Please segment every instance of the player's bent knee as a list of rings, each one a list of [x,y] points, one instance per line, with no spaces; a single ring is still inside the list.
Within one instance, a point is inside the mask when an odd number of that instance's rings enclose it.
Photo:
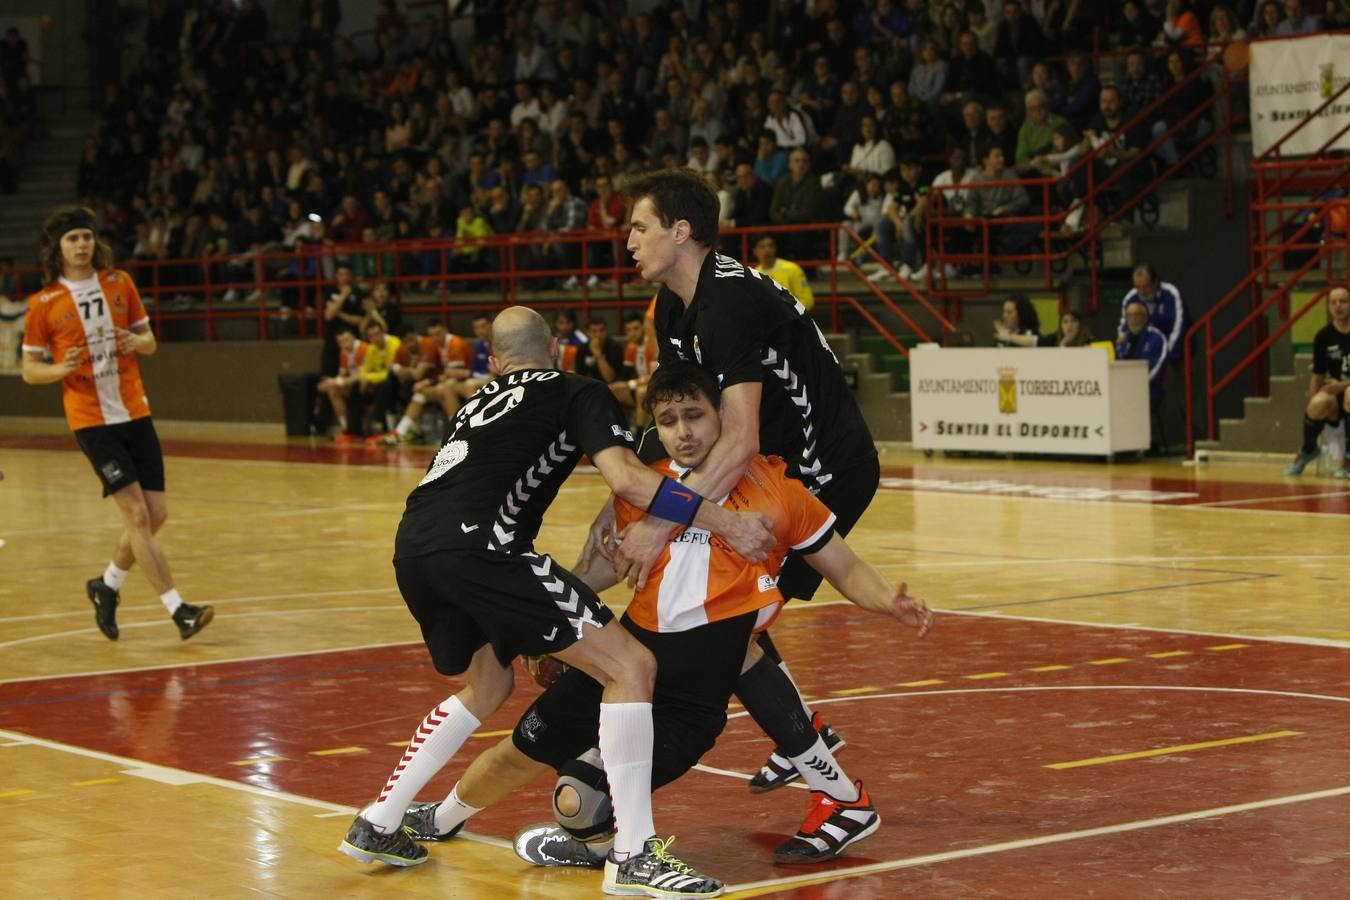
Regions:
[[[574,837],[582,841],[604,839],[614,828],[613,810],[608,784],[598,750],[593,748],[575,760],[569,760],[560,767],[553,795],[554,814],[559,824]]]

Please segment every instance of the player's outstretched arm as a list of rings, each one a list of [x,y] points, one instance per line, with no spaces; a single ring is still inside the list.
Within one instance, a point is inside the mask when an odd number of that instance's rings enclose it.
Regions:
[[[923,600],[907,595],[907,585],[902,581],[894,591],[878,570],[868,562],[859,558],[840,535],[835,534],[820,551],[805,557],[808,563],[848,599],[856,605],[871,612],[896,618],[906,625],[917,628],[920,637],[925,636],[932,626],[933,615]]]
[[[731,511],[715,503],[702,502],[703,498],[696,492],[673,479],[666,478],[643,464],[630,449],[620,446],[611,446],[595,455],[593,461],[616,495],[651,515],[684,525],[692,525],[714,532],[724,539],[739,555],[752,562],[762,560],[776,543],[772,521],[759,513]]]

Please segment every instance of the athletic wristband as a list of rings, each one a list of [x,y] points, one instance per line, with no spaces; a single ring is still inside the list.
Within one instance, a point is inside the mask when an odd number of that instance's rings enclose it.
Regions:
[[[646,511],[650,515],[686,526],[692,523],[704,499],[701,495],[670,478],[664,477]]]

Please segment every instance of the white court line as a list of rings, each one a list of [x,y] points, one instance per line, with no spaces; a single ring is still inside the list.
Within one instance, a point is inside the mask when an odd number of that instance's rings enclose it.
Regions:
[[[1311,499],[1318,499],[1350,496],[1350,491],[1335,491],[1315,494],[1292,495],[1273,497],[1249,498],[1237,500],[1217,501],[1189,504],[1193,507],[1218,508],[1269,502],[1281,502]]]
[[[711,774],[735,778],[741,780],[750,781],[754,776],[750,774],[738,772],[733,770],[723,769],[699,763],[691,767],[696,770]],[[810,786],[798,780],[790,782],[785,786],[807,790],[810,790]]]
[[[1016,840],[853,867],[835,869],[825,872],[727,885],[727,893],[774,887],[786,887],[797,884],[855,877],[907,868],[1085,839],[1173,825],[1249,811],[1343,796],[1350,793],[1350,785],[1324,790],[1242,803],[1178,814]]]
[[[853,695],[844,697],[813,699],[809,702],[814,707],[837,703],[903,698],[917,698],[933,696],[999,693],[1026,693],[1068,691],[1155,691],[1245,694],[1346,703],[1350,703],[1350,697],[1259,689],[1205,686],[1161,685],[1061,685],[1057,686],[1031,686],[929,690],[916,689],[912,691]],[[741,711],[727,714],[727,720],[748,716],[748,712]]]
[[[913,568],[936,569],[1004,566],[1009,565],[1110,564],[1174,563],[1193,564],[1211,562],[1238,561],[1346,561],[1346,553],[1335,554],[1244,555],[1240,554],[1204,556],[1135,556],[1113,557],[1045,558],[1031,558],[1017,557],[1001,559],[982,559],[963,561],[951,561],[877,564],[876,568]],[[926,552],[920,549],[911,549],[902,551],[921,556]]]
[[[949,610],[934,607],[934,612],[942,616],[954,615],[1015,621],[1023,621],[1091,628],[1140,631],[1203,637],[1211,637],[1285,644],[1306,645],[1350,650],[1350,642],[1330,638],[1290,635],[1271,636],[1195,630],[1129,623],[1112,623],[1030,616],[989,610]],[[840,599],[804,602],[796,599],[785,606],[785,611],[808,610],[815,608],[839,606],[856,606],[849,601]]]
[[[273,800],[279,800],[322,810],[321,818],[355,815],[357,808],[315,799],[287,792],[146,762],[90,749],[34,737],[18,732],[0,730],[0,738],[13,742],[1,746],[29,745],[110,763],[123,767],[123,773],[147,778],[163,783],[176,785],[202,783]],[[510,841],[485,835],[460,832],[459,836],[473,841],[510,849],[514,846]]]
[[[397,593],[397,587],[393,585],[387,587],[341,590],[301,592],[235,597],[214,598],[212,604],[229,604],[233,606],[237,604],[286,599],[299,599],[336,596],[352,596],[364,594]],[[55,618],[68,618],[72,614],[68,611],[45,613],[22,616],[0,617],[0,624]],[[146,602],[135,606],[123,605],[118,606],[123,611],[160,609],[162,604]]]
[[[287,616],[336,613],[341,612],[391,612],[406,613],[406,606],[390,604],[385,606],[328,607],[309,609],[264,610],[246,613],[230,613],[230,621],[245,619],[275,616]],[[97,631],[96,627],[69,631],[57,632],[31,636],[0,643],[0,649],[54,639],[93,633]],[[161,620],[119,624],[120,630],[164,627],[165,623]]]
[[[1150,502],[1102,499],[1091,500],[953,491],[891,489],[881,488],[893,494],[925,496],[949,500],[961,498],[1069,505],[1082,509],[1086,507],[1101,506],[1123,507],[1150,512],[1161,510],[1194,510],[1240,514],[1272,516],[1318,517],[1344,519],[1346,515],[1341,513],[1251,509],[1232,507],[1211,507],[1203,504],[1185,503],[1154,503]]]
[[[267,661],[325,654],[422,645],[422,641],[396,641],[326,648],[304,651],[293,651],[242,657],[169,663],[144,666],[29,676],[0,680],[0,685],[14,684],[26,682],[102,676],[186,668],[223,665],[237,663]]]

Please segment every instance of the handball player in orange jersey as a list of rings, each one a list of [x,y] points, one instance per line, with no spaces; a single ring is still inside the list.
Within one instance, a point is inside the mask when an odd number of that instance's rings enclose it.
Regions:
[[[103,494],[114,498],[124,524],[114,555],[103,575],[87,581],[86,592],[93,605],[98,628],[110,641],[119,638],[116,611],[122,584],[134,562],[139,562],[185,640],[212,621],[213,608],[184,603],[175,587],[166,558],[154,535],[167,517],[163,458],[141,379],[137,356],[153,354],[158,347],[137,289],[127,272],[112,268],[112,250],[97,238],[94,214],[81,207],[64,207],[54,212],[43,224],[40,255],[46,283],[28,302],[23,342],[22,378],[31,385],[61,382],[66,419],[103,485]]]

